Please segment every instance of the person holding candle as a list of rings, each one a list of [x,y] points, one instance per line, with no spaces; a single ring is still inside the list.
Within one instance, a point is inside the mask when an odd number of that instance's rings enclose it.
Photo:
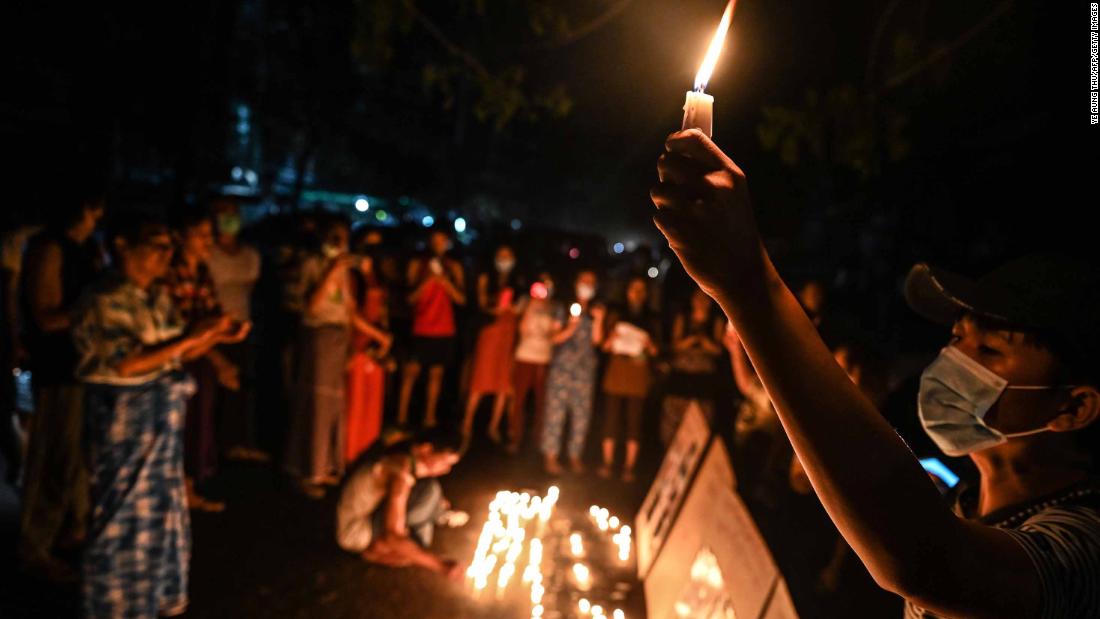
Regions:
[[[200,511],[220,512],[225,510],[224,502],[207,499],[197,489],[217,471],[219,453],[216,426],[217,398],[220,390],[240,390],[240,367],[216,347],[202,357],[188,362],[185,368],[196,381],[196,394],[188,400],[184,444],[189,508]],[[209,263],[214,242],[213,226],[208,212],[200,209],[187,209],[180,215],[175,228],[177,246],[172,265],[161,283],[168,288],[185,321],[190,325],[226,314],[221,306]],[[235,319],[242,324],[249,324],[246,319]]]
[[[678,428],[685,412],[693,401],[697,404],[708,421],[713,424],[717,385],[715,381],[722,348],[721,342],[724,330],[724,321],[718,314],[712,300],[702,291],[697,288],[692,292],[688,308],[675,317],[670,344],[672,356],[670,362],[672,369],[662,407],[659,432],[662,443],[667,446]]]
[[[650,362],[658,354],[659,320],[647,307],[648,289],[646,278],[634,277],[629,282],[626,294],[626,306],[620,311],[613,313],[608,321],[608,334],[602,349],[610,355],[602,385],[604,396],[604,422],[602,448],[603,463],[598,472],[599,476],[608,479],[611,475],[617,437],[622,425],[626,426],[625,453],[622,474],[622,481],[630,482],[634,481],[634,469],[641,441],[641,428],[645,402],[652,380]]]
[[[512,393],[513,350],[515,342],[517,306],[517,279],[515,273],[515,254],[510,246],[500,245],[494,255],[492,272],[479,275],[477,283],[478,307],[486,323],[480,330],[474,351],[472,373],[462,432],[468,439],[471,435],[477,407],[484,395],[491,394],[495,395],[491,418],[488,428],[488,435],[495,444],[500,442],[499,426],[507,403]]]
[[[658,164],[659,182],[650,193],[657,210],[654,220],[691,277],[718,302],[735,326],[814,489],[840,531],[880,585],[906,598],[906,616],[1030,617],[1059,618],[1100,616],[1100,484],[1096,476],[1096,421],[1100,414],[1100,381],[1094,361],[1100,349],[1100,327],[1093,316],[1100,297],[1100,274],[1094,265],[1061,255],[1037,255],[1013,261],[976,281],[922,264],[912,268],[906,283],[906,299],[919,314],[952,327],[949,343],[923,374],[917,409],[925,431],[946,454],[971,456],[980,473],[978,488],[959,492],[949,508],[909,448],[842,369],[771,262],[755,224],[743,171],[708,138],[696,129],[671,134]]]
[[[456,330],[455,307],[466,304],[464,269],[460,263],[447,255],[450,248],[450,239],[445,232],[436,229],[429,237],[429,255],[409,262],[407,277],[411,291],[408,299],[413,311],[411,355],[403,368],[398,411],[398,424],[406,424],[413,389],[423,367],[428,367],[425,411],[423,419],[424,427],[435,427],[437,407],[446,368],[453,362]]]
[[[87,290],[74,316],[73,337],[79,359],[75,373],[84,384],[84,431],[90,477],[91,516],[83,558],[82,615],[88,617],[142,617],[175,616],[185,613],[191,540],[183,466],[183,434],[186,399],[194,392],[194,380],[181,370],[181,363],[202,357],[217,345],[242,341],[248,334],[249,323],[235,323],[228,315],[213,316],[188,326],[167,289],[156,282],[169,268],[174,247],[167,227],[147,217],[132,214],[113,235],[116,270]]]
[[[547,371],[553,356],[554,345],[552,341],[555,321],[555,308],[553,299],[554,283],[550,274],[543,272],[532,287],[523,307],[519,324],[519,341],[514,354],[513,397],[510,410],[508,451],[513,454],[518,453],[523,438],[526,401],[529,393],[533,393],[534,405],[533,429],[536,435],[541,431],[544,415]]]
[[[359,318],[374,330],[369,333],[358,331],[352,337],[350,354],[347,365],[345,439],[345,461],[354,462],[381,434],[387,369],[385,364],[394,339],[388,331],[387,291],[383,277],[376,266],[374,256],[369,254],[360,257],[353,271],[354,290]]]
[[[362,317],[352,283],[353,260],[349,254],[349,224],[343,217],[332,217],[323,224],[320,251],[307,258],[301,267],[302,287],[305,294],[298,353],[296,410],[291,424],[287,463],[290,470],[298,479],[300,488],[306,496],[315,499],[322,498],[325,485],[337,485],[344,471],[346,443],[346,370],[353,333],[384,347],[389,345],[389,335]]]
[[[419,566],[455,578],[461,577],[464,568],[456,561],[443,558],[429,551],[437,522],[460,525],[464,522],[463,514],[448,511],[438,478],[448,474],[461,457],[461,438],[440,430],[429,430],[419,436],[369,450],[352,466],[342,488],[336,515],[336,540],[341,549],[358,554],[368,562],[394,567]]]
[[[578,273],[574,287],[576,298],[567,318],[563,309],[558,312],[552,339],[555,349],[547,377],[547,403],[541,441],[545,471],[553,476],[563,472],[558,459],[567,415],[570,421],[570,431],[567,449],[570,467],[574,473],[582,473],[584,468],[581,460],[591,418],[598,360],[597,349],[603,340],[603,321],[605,314],[604,306],[593,303],[596,292],[597,278],[594,271],[585,270]]]

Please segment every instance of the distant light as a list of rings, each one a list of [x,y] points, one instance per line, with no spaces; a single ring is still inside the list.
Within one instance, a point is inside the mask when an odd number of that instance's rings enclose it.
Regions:
[[[366,197],[361,197],[355,200],[355,209],[360,212],[364,212],[368,211],[370,207],[370,204]]]
[[[652,279],[656,279],[660,273],[659,269],[656,267],[650,267],[647,272],[648,276]]]
[[[378,210],[375,214],[375,219],[381,222],[384,221],[388,218],[388,213],[383,210]]]
[[[625,250],[625,245],[621,242],[616,242],[613,247],[614,254],[622,254]]]
[[[456,232],[461,233],[465,232],[467,227],[467,223],[465,219],[461,217],[457,217],[454,222],[454,228]]]
[[[578,248],[574,247],[569,250],[568,255],[571,259],[575,259],[579,258],[580,254],[580,250]]]
[[[511,219],[510,226],[513,231],[517,231],[522,228],[522,224],[521,220],[517,219]]]
[[[234,181],[240,181],[242,178],[244,173],[241,167],[236,166],[231,169],[231,176]]]
[[[258,181],[258,176],[255,171],[251,170],[246,170],[244,175],[246,182],[250,185],[256,185]]]
[[[422,219],[421,222],[424,227],[430,227],[434,225],[435,221],[433,216],[429,215],[425,215]]]

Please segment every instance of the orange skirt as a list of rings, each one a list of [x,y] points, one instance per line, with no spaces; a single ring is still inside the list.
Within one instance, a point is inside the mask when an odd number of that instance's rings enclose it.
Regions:
[[[345,459],[350,464],[379,437],[381,431],[383,411],[385,380],[385,370],[375,359],[362,352],[352,353],[348,364],[346,398],[347,405]]]

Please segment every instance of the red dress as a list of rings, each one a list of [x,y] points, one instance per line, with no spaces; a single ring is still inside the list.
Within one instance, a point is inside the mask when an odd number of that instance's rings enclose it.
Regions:
[[[475,348],[474,362],[470,388],[470,393],[510,393],[512,389],[512,375],[517,319],[513,311],[502,311],[492,322],[481,329]],[[511,306],[513,295],[513,288],[504,288],[498,294],[496,306],[503,309]]]
[[[381,432],[386,372],[383,366],[367,352],[368,339],[361,333],[353,337],[352,352],[348,363],[346,397],[347,403],[345,461],[351,463],[378,438]],[[374,285],[368,287],[361,314],[365,320],[373,325],[381,325],[386,301],[385,291],[382,287]]]

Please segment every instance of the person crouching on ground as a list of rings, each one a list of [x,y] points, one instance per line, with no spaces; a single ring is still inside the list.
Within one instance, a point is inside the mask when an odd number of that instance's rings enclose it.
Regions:
[[[448,474],[461,457],[461,437],[444,431],[430,430],[417,437],[367,451],[351,469],[345,481],[337,507],[337,542],[342,549],[359,554],[368,562],[394,567],[419,566],[452,578],[459,578],[463,573],[462,566],[456,561],[439,556],[428,549],[432,542],[436,523],[447,514],[446,502],[437,478]]]

